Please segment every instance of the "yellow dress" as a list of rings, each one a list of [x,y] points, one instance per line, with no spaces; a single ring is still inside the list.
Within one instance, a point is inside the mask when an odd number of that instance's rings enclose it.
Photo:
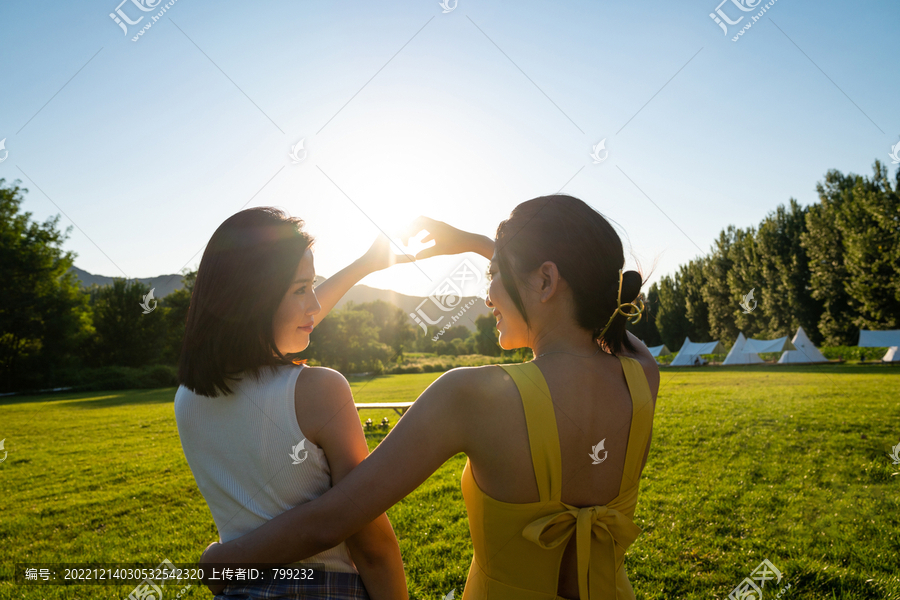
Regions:
[[[560,567],[564,550],[571,536],[576,535],[577,569],[580,600],[634,600],[635,596],[623,566],[625,551],[642,531],[632,521],[637,500],[642,459],[650,436],[654,407],[645,375],[637,360],[619,356],[632,400],[632,417],[623,474],[618,495],[605,506],[576,507],[561,502],[561,454],[554,411],[547,384],[539,368],[533,363],[502,365],[518,387],[524,407],[533,465],[540,494],[539,502],[520,504],[500,502],[483,493],[475,481],[468,460],[462,475],[462,489],[467,509],[474,554],[462,600],[563,600],[557,593]]]

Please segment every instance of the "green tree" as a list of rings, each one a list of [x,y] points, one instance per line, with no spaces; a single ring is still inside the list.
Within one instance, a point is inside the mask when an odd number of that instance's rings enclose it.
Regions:
[[[844,263],[848,278],[844,286],[855,314],[852,321],[856,329],[900,329],[900,198],[897,193],[900,186],[900,169],[897,176],[898,188],[892,188],[886,167],[876,161],[872,178],[856,177],[851,191],[852,201],[842,207],[838,214],[837,226],[842,229],[845,254]]]
[[[843,261],[845,255],[843,233],[836,223],[841,208],[852,200],[853,177],[846,177],[836,170],[831,170],[826,174],[825,181],[816,185],[820,201],[818,205],[811,206],[807,214],[807,233],[801,237],[808,255],[811,272],[812,296],[822,302],[823,310],[819,320],[819,331],[828,345],[854,345],[855,327],[853,323],[853,315],[844,283],[849,278]]]
[[[684,298],[676,273],[675,277],[667,275],[651,286],[657,289],[658,299],[655,322],[663,342],[674,351],[680,348],[686,337],[690,336],[690,324],[687,318]]]
[[[498,332],[496,328],[496,319],[490,314],[485,314],[477,317],[475,321],[476,329],[474,333],[475,343],[475,351],[479,354],[490,356],[498,356],[502,353],[498,341]]]
[[[358,310],[356,306],[350,306],[339,310],[333,311],[321,322],[312,335],[309,347],[301,356],[314,359],[323,365],[336,369],[345,374],[360,372],[381,372],[392,355],[392,349],[378,340],[378,329],[375,325],[372,313],[366,310]]]
[[[0,306],[0,390],[9,391],[26,387],[51,386],[61,369],[78,365],[91,329],[87,296],[79,290],[76,277],[69,271],[76,255],[61,249],[72,227],[63,232],[58,229],[59,215],[40,223],[31,221],[32,212],[19,213],[27,189],[19,187],[18,182],[8,185],[0,178],[0,281],[4,282]]]
[[[449,343],[456,339],[465,340],[470,334],[469,329],[462,325],[456,325],[449,328],[440,338]]]
[[[645,303],[644,312],[637,323],[632,323],[629,321],[626,325],[626,329],[644,342],[648,346],[654,346],[662,344],[661,337],[655,322],[659,299],[658,285],[653,284],[648,291]]]
[[[686,314],[691,326],[691,341],[710,341],[708,306],[702,295],[702,289],[704,282],[703,270],[706,258],[699,258],[689,262],[687,266],[681,266],[679,273],[685,299]]]
[[[674,277],[666,276],[659,280],[656,293],[658,296],[656,325],[663,342],[674,351],[682,345],[686,337],[696,342],[710,341],[709,317],[706,303],[702,295],[704,258],[692,260],[686,265],[682,265]]]
[[[440,356],[453,354],[453,347],[445,341],[439,338],[434,344],[434,350],[437,355]]]
[[[845,175],[832,169],[817,187],[820,203],[811,207],[807,214],[807,232],[802,235],[802,243],[808,255],[812,296],[823,305],[818,328],[828,345],[853,345],[857,342],[859,328],[888,329],[900,326],[900,205],[897,190],[900,185],[900,173],[894,186],[889,181],[886,169],[876,160],[872,179],[852,174]]]
[[[792,336],[798,326],[803,326],[808,335],[818,339],[818,317],[821,311],[821,304],[812,297],[810,286],[810,274],[807,255],[801,244],[802,235],[806,232],[806,211],[792,197],[788,207],[780,205],[761,222],[755,236],[757,269],[762,296],[758,302],[761,310],[752,312],[751,316],[759,319],[761,332],[767,338]]]
[[[729,305],[734,319],[735,329],[748,337],[760,336],[764,334],[765,322],[759,317],[766,309],[769,291],[764,285],[759,249],[756,238],[757,233],[755,228],[751,227],[744,231],[743,235],[736,236],[727,253],[732,265],[726,277],[731,299]],[[756,308],[750,314],[743,310],[740,302],[753,291],[753,298],[748,300],[751,307],[756,303]]]
[[[736,298],[728,283],[728,274],[733,270],[735,253],[732,249],[735,245],[740,245],[748,233],[731,225],[726,229],[721,231],[713,246],[712,252],[704,264],[704,282],[700,292],[707,306],[711,338],[727,344],[733,343],[738,334],[736,318],[740,300]]]
[[[373,324],[378,330],[379,341],[391,347],[396,355],[400,355],[404,350],[408,350],[415,346],[416,334],[412,322],[406,313],[400,308],[381,300],[374,301],[354,306],[356,310],[365,310],[373,314]]]
[[[96,287],[91,292],[93,300],[93,321],[95,332],[90,361],[96,366],[114,365],[119,366],[139,367],[157,363],[160,357],[165,336],[166,322],[164,311],[153,309],[158,306],[156,301],[148,300],[147,306],[154,310],[146,314],[141,306],[151,289],[148,284],[138,281],[127,281],[122,278],[116,278],[111,285]]]
[[[184,272],[181,280],[183,287],[172,292],[163,298],[160,302],[160,308],[163,312],[165,324],[165,339],[160,361],[165,364],[176,365],[179,359],[185,332],[186,319],[190,304],[193,287],[196,280],[197,270]]]

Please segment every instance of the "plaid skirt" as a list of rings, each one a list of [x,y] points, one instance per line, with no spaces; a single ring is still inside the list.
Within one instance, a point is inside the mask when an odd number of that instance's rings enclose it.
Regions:
[[[359,575],[355,573],[347,573],[316,571],[314,580],[296,581],[283,581],[264,584],[234,585],[227,585],[222,593],[216,595],[214,600],[369,600],[369,596]]]

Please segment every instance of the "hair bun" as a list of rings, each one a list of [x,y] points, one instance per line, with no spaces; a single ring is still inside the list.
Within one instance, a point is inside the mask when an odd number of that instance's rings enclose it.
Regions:
[[[631,270],[623,272],[622,282],[621,301],[623,303],[628,303],[634,301],[638,296],[640,294],[643,283],[642,276],[636,271]]]

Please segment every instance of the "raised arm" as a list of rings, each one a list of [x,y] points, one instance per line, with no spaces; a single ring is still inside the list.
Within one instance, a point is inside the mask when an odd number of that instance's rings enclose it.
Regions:
[[[424,229],[429,233],[422,240],[422,244],[433,240],[437,243],[433,246],[425,249],[416,254],[416,259],[420,260],[434,256],[458,254],[468,252],[475,252],[491,261],[494,250],[494,241],[486,236],[461,230],[440,221],[426,217],[420,215],[406,230],[405,241]]]
[[[306,558],[336,545],[361,529],[419,486],[447,460],[458,453],[466,450],[466,428],[464,422],[466,406],[478,397],[478,386],[463,368],[445,373],[426,390],[400,420],[393,430],[373,452],[329,491],[317,499],[286,511],[250,533],[224,544],[213,543],[204,553],[201,563],[253,563],[286,564]]]
[[[386,268],[394,264],[404,262],[411,262],[415,259],[410,256],[396,253],[392,250],[390,240],[381,233],[364,255],[331,277],[315,288],[315,292],[321,308],[320,312],[314,316],[314,326],[318,325],[343,296],[357,283],[366,276],[372,273]]]

